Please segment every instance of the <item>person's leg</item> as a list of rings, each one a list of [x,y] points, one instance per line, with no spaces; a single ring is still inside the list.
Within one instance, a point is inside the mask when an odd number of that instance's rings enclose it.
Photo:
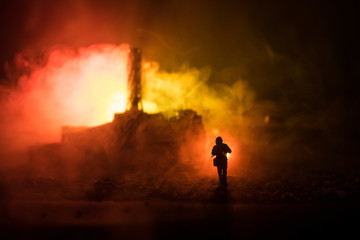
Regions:
[[[227,183],[227,169],[223,169],[223,175],[222,173],[223,177],[223,183],[226,187]]]
[[[222,171],[220,167],[219,166],[217,167],[219,179],[220,184],[222,184],[222,172],[220,171]]]

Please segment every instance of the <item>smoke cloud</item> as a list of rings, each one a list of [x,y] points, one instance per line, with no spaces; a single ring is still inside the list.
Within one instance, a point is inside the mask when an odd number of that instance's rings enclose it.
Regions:
[[[10,148],[15,151],[36,143],[53,142],[60,141],[60,131],[62,125],[93,126],[112,120],[114,112],[120,112],[125,110],[127,74],[126,69],[128,49],[127,45],[116,46],[114,45],[100,44],[79,49],[75,51],[68,48],[55,48],[50,50],[46,56],[40,57],[18,54],[15,60],[12,77],[20,75],[17,79],[12,79],[14,84],[1,88],[1,141],[2,150]],[[37,63],[46,62],[42,65]]]
[[[118,46],[113,44],[89,45],[101,42],[114,43],[125,42],[142,48],[146,59],[144,63],[143,82],[144,109],[148,112],[165,112],[170,117],[173,110],[190,108],[202,115],[207,133],[207,150],[211,147],[216,136],[221,135],[234,151],[231,158],[230,171],[241,164],[259,162],[258,169],[266,165],[275,166],[279,163],[304,165],[305,160],[313,163],[330,158],[338,158],[342,149],[347,147],[342,125],[350,125],[347,129],[351,134],[356,119],[351,98],[343,99],[346,91],[352,93],[356,90],[345,79],[352,74],[351,64],[342,68],[338,62],[346,62],[342,49],[344,45],[343,34],[335,34],[333,27],[342,19],[341,15],[333,15],[332,9],[321,6],[322,14],[317,14],[318,7],[268,3],[259,8],[259,4],[242,2],[236,5],[218,3],[210,4],[206,1],[160,1],[155,4],[141,1],[108,2],[68,1],[53,3],[40,0],[31,3],[23,2],[24,9],[19,9],[14,3],[11,10],[17,10],[18,22],[12,23],[11,28],[18,30],[9,32],[8,23],[14,16],[3,15],[3,32],[8,32],[2,45],[12,50],[3,49],[2,61],[11,59],[12,52],[20,52],[12,63],[6,65],[8,79],[1,88],[1,155],[5,156],[7,152],[39,142],[59,142],[61,125],[94,126],[111,121],[115,112],[125,111],[126,87],[126,64],[128,45]],[[41,55],[25,49],[43,49]],[[71,48],[50,45],[67,43]],[[343,23],[353,22],[349,17]],[[328,149],[338,149],[332,152]]]
[[[10,162],[15,166],[19,161],[19,156],[9,158],[8,154],[23,152],[22,163],[26,160],[26,148],[35,144],[44,143],[59,142],[61,127],[65,125],[76,126],[97,126],[112,121],[114,113],[124,112],[126,105],[127,58],[129,50],[128,45],[97,44],[75,50],[63,47],[54,47],[39,57],[32,54],[18,54],[13,64],[8,66],[8,76],[12,77],[12,85],[1,87],[1,140],[2,144],[1,153]],[[168,72],[162,70],[158,63],[145,60],[143,72],[143,99],[144,111],[150,113],[162,112],[168,118],[175,116],[177,110],[192,109],[202,116],[207,133],[206,148],[198,147],[209,152],[217,135],[222,135],[235,151],[231,161],[236,162],[239,158],[239,130],[245,121],[243,116],[252,106],[255,96],[245,81],[240,80],[230,85],[219,83],[212,84],[208,82],[212,71],[209,67],[199,68],[191,67],[185,64],[178,71]],[[210,152],[201,153],[207,160],[206,164],[211,166]]]
[[[246,129],[248,125],[245,114],[252,108],[255,98],[255,94],[245,81],[239,80],[230,85],[219,82],[211,84],[209,80],[211,73],[211,68],[205,67],[200,69],[183,65],[178,71],[172,72],[162,71],[158,63],[152,62],[147,62],[144,73],[145,84],[144,101],[144,109],[150,111],[159,111],[174,115],[174,110],[181,109],[193,109],[203,117],[204,122],[207,133],[206,146],[203,158],[208,159],[207,166],[211,166],[210,161],[210,151],[217,136],[221,135],[228,144],[234,149],[230,164],[232,173],[239,171],[239,167],[243,167],[246,160],[241,154],[240,147],[241,140],[248,137]]]

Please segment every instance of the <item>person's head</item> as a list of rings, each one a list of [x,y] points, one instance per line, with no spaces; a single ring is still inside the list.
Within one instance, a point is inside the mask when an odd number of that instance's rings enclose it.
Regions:
[[[223,141],[221,137],[220,136],[216,138],[216,144],[221,144]]]

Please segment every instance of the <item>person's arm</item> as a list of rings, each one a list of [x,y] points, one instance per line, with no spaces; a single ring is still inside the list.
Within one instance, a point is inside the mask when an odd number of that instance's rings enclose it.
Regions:
[[[233,151],[227,146],[229,145],[226,145],[227,149],[227,152],[230,153]]]
[[[215,145],[212,150],[212,156],[215,156],[217,154],[216,147]]]

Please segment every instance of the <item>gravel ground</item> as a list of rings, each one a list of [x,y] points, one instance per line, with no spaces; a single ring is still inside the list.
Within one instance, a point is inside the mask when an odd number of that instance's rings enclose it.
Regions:
[[[327,173],[275,175],[255,179],[240,177],[228,176],[228,188],[220,187],[216,176],[197,176],[179,172],[172,176],[144,177],[134,174],[116,178],[93,179],[88,177],[75,179],[35,178],[20,179],[13,176],[4,178],[0,187],[0,229],[3,239],[178,239],[261,239],[265,238],[288,239],[302,239],[311,237],[345,239],[358,235],[360,191],[359,187],[360,177],[349,174],[331,174]]]
[[[114,201],[143,201],[155,199],[170,201],[198,201],[213,202],[224,201],[232,203],[275,203],[298,202],[323,202],[346,201],[358,201],[360,197],[360,176],[343,174],[339,175],[326,173],[313,175],[291,175],[291,178],[280,175],[255,179],[240,177],[229,176],[227,189],[220,187],[216,176],[193,176],[183,173],[179,173],[174,176],[163,176],[143,177],[138,174],[115,178],[103,178],[97,179],[87,178],[70,180],[49,178],[31,178],[25,179],[9,178],[3,181],[4,194],[9,198],[17,200],[59,200],[92,201],[96,202],[109,200]],[[222,198],[218,193],[226,192],[226,198]]]

